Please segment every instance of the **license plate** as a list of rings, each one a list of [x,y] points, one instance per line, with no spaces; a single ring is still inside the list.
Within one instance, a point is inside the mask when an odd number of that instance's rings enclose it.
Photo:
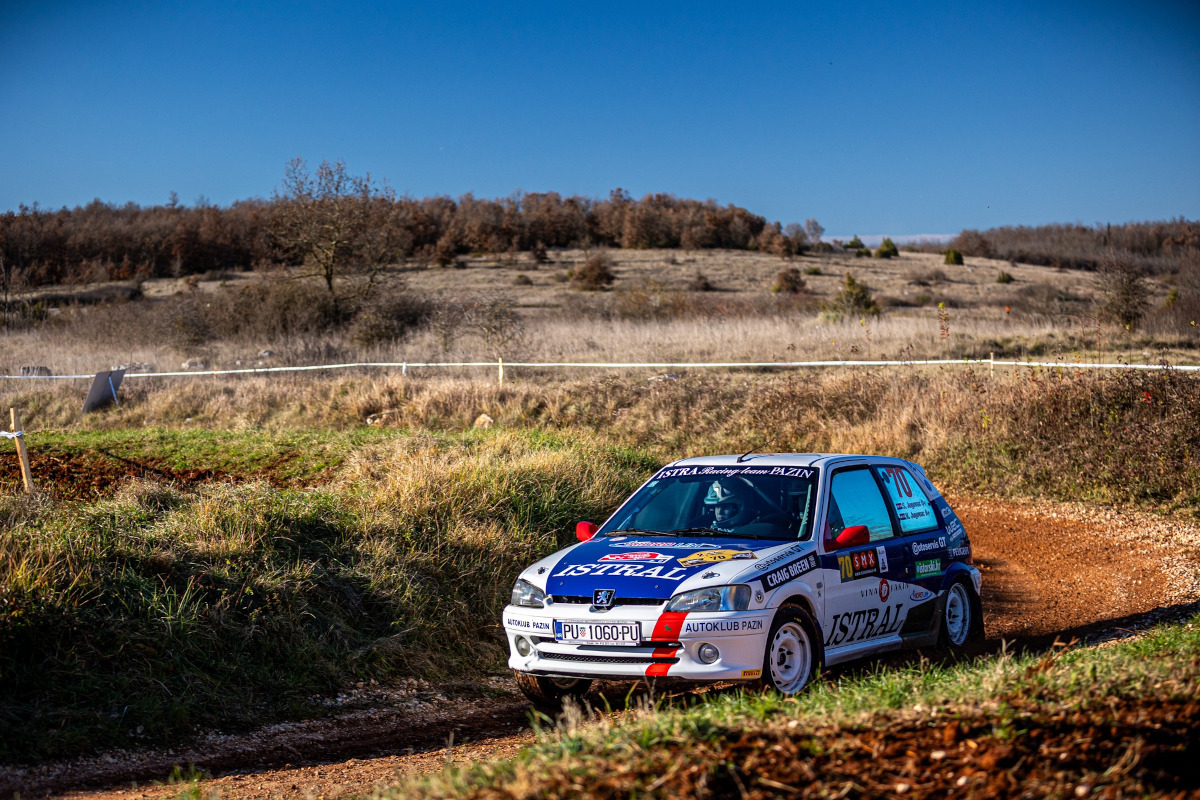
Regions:
[[[640,622],[616,623],[568,622],[555,620],[555,639],[560,642],[572,644],[629,646],[637,646],[641,643]]]

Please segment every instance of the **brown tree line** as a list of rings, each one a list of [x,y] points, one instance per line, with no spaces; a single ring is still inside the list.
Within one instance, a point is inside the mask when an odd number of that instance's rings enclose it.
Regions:
[[[967,255],[1008,260],[1027,264],[1093,270],[1114,254],[1148,274],[1171,274],[1195,271],[1200,263],[1200,221],[1177,220],[1092,226],[1059,224],[994,228],[982,231],[971,229],[963,230],[948,246]]]
[[[357,241],[346,247],[345,258],[369,257],[377,262],[398,263],[410,261],[446,266],[461,254],[531,252],[540,259],[548,248],[584,247],[761,249],[787,256],[806,247],[805,230],[794,224],[786,229],[740,207],[653,193],[638,201],[619,188],[603,199],[545,193],[516,194],[502,199],[439,196],[420,199],[397,196],[354,178],[338,210],[362,230],[371,231],[372,242]],[[116,205],[95,200],[84,206],[52,210],[24,206],[0,215],[0,257],[9,276],[19,276],[24,286],[156,277],[176,277],[215,270],[241,270],[297,263],[303,250],[311,260],[315,251],[299,238],[307,234],[295,223],[315,204],[332,202],[285,184],[286,191],[267,200],[253,199],[219,207],[201,202],[191,208],[174,202],[158,206]],[[343,170],[342,165],[322,165],[322,169]]]

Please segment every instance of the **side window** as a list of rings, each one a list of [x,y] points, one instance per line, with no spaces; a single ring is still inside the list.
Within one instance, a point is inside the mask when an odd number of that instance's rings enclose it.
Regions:
[[[896,466],[884,466],[874,468],[886,490],[888,498],[894,509],[903,535],[930,531],[939,527],[937,514],[920,486],[913,477],[905,468]]]
[[[887,506],[869,469],[852,469],[833,474],[830,490],[830,504],[827,517],[831,535],[835,537],[848,527],[864,525],[868,528],[872,542],[893,537],[893,529]]]

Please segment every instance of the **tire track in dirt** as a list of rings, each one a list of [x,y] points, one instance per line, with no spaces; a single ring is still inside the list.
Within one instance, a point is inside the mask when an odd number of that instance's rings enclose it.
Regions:
[[[489,682],[505,696],[464,698],[428,710],[412,711],[396,708],[354,712],[330,719],[277,725],[244,736],[220,737],[220,745],[200,745],[173,753],[114,754],[57,765],[43,765],[14,784],[13,770],[0,769],[0,797],[20,788],[22,797],[63,797],[72,800],[119,800],[175,797],[180,786],[132,785],[133,779],[164,781],[173,763],[193,763],[216,776],[200,783],[228,798],[331,798],[365,794],[408,777],[439,771],[447,764],[510,757],[535,738],[528,728],[528,708],[510,681]],[[983,602],[989,647],[998,648],[1002,639],[1019,647],[1042,647],[1052,642],[1148,624],[1162,610],[1200,598],[1200,526],[1150,514],[1041,502],[1013,502],[951,497],[951,501],[971,537],[976,562],[983,574]],[[615,684],[609,698],[619,708],[627,684]],[[99,791],[69,791],[80,786],[112,786]],[[450,734],[460,745],[446,747]]]

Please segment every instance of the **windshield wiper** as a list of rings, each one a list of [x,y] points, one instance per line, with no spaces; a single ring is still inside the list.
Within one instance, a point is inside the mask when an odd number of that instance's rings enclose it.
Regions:
[[[709,534],[717,536],[736,538],[759,539],[764,538],[756,534],[733,532],[729,532],[709,527],[695,527],[693,528],[679,529],[673,533],[679,535]]]
[[[625,528],[607,532],[605,536],[632,534],[652,536],[677,536],[679,532],[671,531],[663,531],[634,528]]]

